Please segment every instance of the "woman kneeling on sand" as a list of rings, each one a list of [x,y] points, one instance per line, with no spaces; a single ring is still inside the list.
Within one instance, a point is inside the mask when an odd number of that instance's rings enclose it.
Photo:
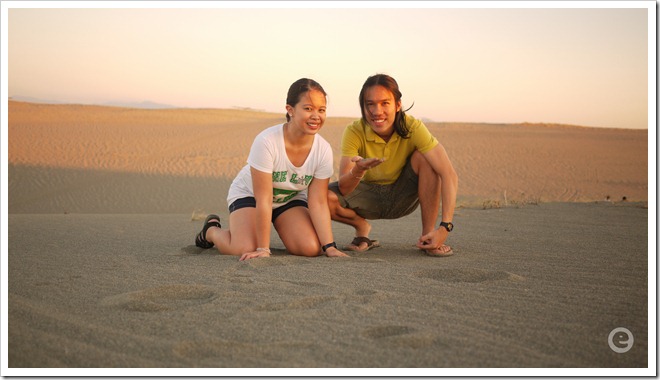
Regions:
[[[311,79],[303,78],[293,83],[289,89],[286,102],[287,122],[268,128],[257,135],[251,147],[247,162],[230,186],[227,199],[229,206],[229,229],[222,229],[219,216],[211,214],[206,218],[202,231],[196,236],[195,243],[200,248],[210,248],[215,245],[221,254],[241,255],[240,260],[270,256],[270,243],[271,223],[273,224],[287,251],[295,255],[316,256],[324,252],[327,256],[338,257],[348,255],[338,250],[333,237],[327,195],[329,179],[333,173],[333,154],[329,143],[318,134],[326,119],[326,94],[320,84]]]

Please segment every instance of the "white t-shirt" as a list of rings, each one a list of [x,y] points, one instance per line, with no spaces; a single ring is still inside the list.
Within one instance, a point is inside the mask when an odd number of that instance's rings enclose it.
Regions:
[[[307,200],[307,189],[313,178],[326,179],[331,177],[333,173],[333,153],[330,144],[319,134],[314,135],[314,141],[308,157],[302,166],[296,167],[290,162],[286,154],[283,129],[283,123],[268,128],[257,135],[251,147],[246,166],[243,167],[231,184],[228,194],[227,201],[229,205],[238,199],[245,197],[254,197],[253,187],[250,166],[260,171],[272,174],[273,182],[273,208],[279,207],[293,200]]]

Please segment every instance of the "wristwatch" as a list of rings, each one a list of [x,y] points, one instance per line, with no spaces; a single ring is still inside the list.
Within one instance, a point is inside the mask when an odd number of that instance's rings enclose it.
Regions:
[[[449,232],[451,232],[453,230],[454,226],[452,222],[441,222],[439,225],[439,227],[443,227]]]

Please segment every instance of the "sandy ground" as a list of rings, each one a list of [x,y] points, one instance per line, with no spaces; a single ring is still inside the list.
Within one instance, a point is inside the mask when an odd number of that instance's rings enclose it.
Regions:
[[[384,246],[349,258],[301,258],[286,254],[279,239],[273,235],[274,257],[245,262],[192,246],[193,237],[202,223],[179,214],[123,215],[22,215],[9,215],[9,367],[145,367],[252,368],[256,367],[365,368],[409,367],[414,368],[493,367],[497,368],[648,367],[648,302],[647,209],[637,204],[601,204],[557,203],[513,209],[461,209],[450,241],[457,255],[447,258],[428,258],[412,246],[417,236],[418,213],[394,223],[375,221],[375,236]],[[620,326],[634,333],[634,346],[622,355],[609,349],[608,334]],[[351,231],[337,224],[336,234],[347,242]]]
[[[232,176],[243,164],[253,136],[263,128],[281,122],[282,115],[230,110],[140,110],[84,106],[54,106],[9,102],[8,264],[8,319],[8,370],[50,368],[236,368],[246,371],[259,368],[373,368],[372,374],[393,374],[382,368],[424,369],[440,376],[446,368],[654,368],[654,339],[649,340],[649,256],[647,132],[543,125],[428,124],[448,151],[460,175],[459,204],[450,241],[457,255],[447,258],[429,258],[412,246],[419,235],[419,212],[397,221],[375,221],[372,237],[381,241],[382,247],[344,259],[294,257],[286,253],[276,234],[271,237],[275,257],[242,262],[192,245],[204,213],[215,212],[227,221],[226,191]],[[616,354],[607,342],[611,330],[624,326],[635,336],[631,350]],[[322,133],[336,148],[347,119],[329,119]],[[338,243],[348,243],[354,233],[344,225],[332,224]],[[222,375],[228,372],[217,370],[207,374]]]

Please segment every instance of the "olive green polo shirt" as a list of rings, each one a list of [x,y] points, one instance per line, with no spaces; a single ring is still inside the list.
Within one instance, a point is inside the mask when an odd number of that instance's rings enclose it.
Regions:
[[[421,121],[406,114],[406,122],[410,131],[409,138],[403,138],[395,132],[387,143],[372,130],[370,126],[361,119],[354,122],[347,126],[343,134],[341,148],[342,156],[349,157],[360,156],[364,158],[385,158],[385,162],[367,171],[362,181],[384,185],[394,183],[401,173],[408,159],[416,149],[424,154],[438,145],[438,141]]]

